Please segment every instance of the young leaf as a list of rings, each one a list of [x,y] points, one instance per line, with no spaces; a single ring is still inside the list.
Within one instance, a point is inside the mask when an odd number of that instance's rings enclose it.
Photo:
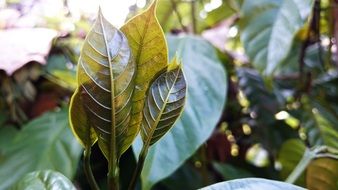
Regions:
[[[143,142],[143,146],[141,151],[139,155],[139,159],[134,173],[128,189],[131,190],[135,189],[137,179],[141,172],[143,168],[144,162],[148,152],[150,146],[157,142],[165,133],[169,131],[181,114],[185,103],[186,91],[186,82],[182,70],[181,65],[176,57],[175,57],[168,67],[168,70],[155,79],[152,83],[148,91],[143,112],[143,118],[141,128],[141,135]]]
[[[157,0],[155,0],[147,10],[136,16],[126,23],[121,29],[128,39],[131,49],[136,61],[137,69],[137,74],[135,80],[135,84],[136,86],[134,94],[132,98],[133,103],[132,108],[132,115],[130,124],[133,129],[140,127],[142,119],[142,112],[147,91],[150,85],[151,80],[161,71],[166,68],[168,61],[168,50],[164,34],[160,25],[155,15]],[[125,141],[129,144],[135,138],[133,136]]]
[[[94,128],[89,125],[88,118],[84,107],[84,103],[81,96],[78,91],[80,91],[77,89],[73,95],[70,102],[70,109],[69,114],[70,126],[74,135],[80,143],[84,148],[90,148],[97,140],[97,136],[94,130]]]
[[[169,56],[173,58],[177,51],[182,57],[183,68],[188,85],[186,103],[184,111],[179,119],[171,130],[149,149],[148,155],[145,161],[143,170],[141,175],[142,181],[142,189],[146,190],[151,189],[152,186],[161,180],[169,176],[176,170],[189,158],[193,155],[202,144],[206,142],[214,130],[219,120],[226,101],[227,83],[227,76],[223,66],[217,56],[215,49],[206,41],[201,38],[194,36],[176,37],[178,36],[168,36],[167,40],[169,47]],[[142,149],[142,139],[137,137],[133,147],[136,157]]]
[[[182,113],[185,102],[186,92],[186,82],[182,70],[181,65],[177,59],[178,58],[174,58],[168,68],[168,71],[160,75],[152,84],[148,92],[143,113],[143,118],[141,128],[141,134],[144,146],[150,146],[160,139],[173,125]]]
[[[73,98],[72,105],[73,108],[76,106],[78,109],[71,110],[71,120],[75,121],[74,117],[85,117],[76,120],[84,122],[86,121],[86,125],[74,125],[73,128],[87,127],[93,127],[98,136],[98,140],[99,146],[105,156],[108,160],[110,164],[116,163],[118,159],[131,144],[124,143],[124,139],[128,137],[131,130],[128,125],[131,115],[131,99],[134,87],[135,64],[126,37],[117,29],[108,22],[99,10],[97,19],[93,27],[86,37],[81,53],[78,66],[78,88]],[[82,105],[84,110],[79,114]]]

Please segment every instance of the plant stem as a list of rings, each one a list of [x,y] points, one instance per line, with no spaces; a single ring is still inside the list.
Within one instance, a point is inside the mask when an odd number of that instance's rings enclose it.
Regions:
[[[138,162],[135,170],[134,171],[132,178],[132,179],[129,185],[128,190],[134,190],[136,186],[137,180],[139,177],[143,168],[145,159],[147,155],[149,146],[143,145],[141,152],[140,151]]]
[[[290,183],[295,183],[298,178],[299,178],[306,168],[311,161],[315,158],[316,154],[316,152],[311,151],[308,149],[306,149],[304,153],[302,158],[292,172],[287,178],[285,181],[285,182]]]
[[[110,163],[108,174],[108,186],[110,190],[119,190],[119,172],[118,161],[117,161],[113,163]]]
[[[90,166],[90,162],[91,148],[86,148],[84,151],[84,171],[89,184],[92,190],[99,190],[99,187],[96,182],[94,177]]]
[[[191,11],[192,27],[192,33],[195,34],[197,33],[197,28],[196,13],[196,2],[195,0],[191,0]]]
[[[177,2],[174,0],[170,0],[172,7],[172,8],[176,14],[180,25],[181,25],[183,31],[187,33],[188,32],[186,27],[184,25],[182,19],[182,17],[179,12],[177,8]]]

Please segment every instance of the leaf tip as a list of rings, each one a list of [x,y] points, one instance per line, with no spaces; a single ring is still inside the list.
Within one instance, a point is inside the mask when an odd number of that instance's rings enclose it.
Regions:
[[[101,16],[102,16],[102,10],[101,6],[99,6],[98,11],[98,15]]]
[[[147,11],[150,11],[154,13],[155,15],[156,13],[156,9],[158,1],[159,0],[153,0],[153,1],[150,5]]]
[[[174,70],[178,68],[181,68],[182,62],[179,58],[178,58],[177,53],[169,64],[168,67],[168,71],[170,71]]]

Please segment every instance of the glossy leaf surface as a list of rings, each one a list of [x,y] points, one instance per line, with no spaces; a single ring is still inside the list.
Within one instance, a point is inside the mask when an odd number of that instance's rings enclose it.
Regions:
[[[293,41],[298,31],[303,27],[307,20],[312,8],[313,0],[277,0],[273,1],[269,0],[245,0],[242,6],[241,11],[240,29],[242,30],[241,37],[241,41],[243,42],[246,53],[249,57],[257,69],[265,74],[270,75],[274,72],[288,55],[291,50]]]
[[[137,74],[135,80],[135,84],[136,86],[134,94],[132,98],[133,103],[132,108],[131,128],[135,128],[139,129],[142,121],[142,112],[144,105],[147,90],[151,84],[150,83],[158,73],[166,68],[168,64],[168,50],[164,34],[156,17],[156,8],[157,0],[155,0],[148,9],[128,21],[121,29],[128,39],[129,43],[137,65]],[[130,138],[131,141],[134,138]]]
[[[33,172],[26,174],[22,179],[18,181],[12,189],[13,190],[66,190],[76,190],[75,186],[72,183],[72,182],[63,175],[61,173],[49,170],[44,170],[46,171],[41,171]]]
[[[95,132],[93,127],[91,127],[88,118],[87,112],[85,111],[83,99],[79,93],[77,89],[71,98],[70,105],[71,105],[69,115],[71,129],[72,129],[73,133],[77,138],[81,145],[85,148],[90,148],[97,140],[97,136]]]
[[[1,150],[0,165],[0,189],[7,189],[14,183],[23,177],[27,173],[38,170],[51,169],[60,172],[68,178],[72,179],[77,169],[80,156],[82,152],[81,146],[77,142],[68,126],[68,109],[64,108],[58,111],[47,113],[23,126],[21,131],[16,132],[10,140],[6,142],[6,148]],[[1,133],[1,135],[8,135],[8,133]]]
[[[207,42],[201,38],[190,36],[180,37],[168,36],[168,41],[171,59],[177,53],[182,59],[183,69],[187,82],[187,101],[182,115],[171,130],[159,141],[150,148],[144,166],[141,176],[142,182],[142,186],[144,190],[150,189],[156,183],[170,175],[178,168],[208,139],[215,127],[221,115],[226,98],[227,85],[226,74],[222,65],[217,56],[214,48]],[[133,146],[135,154],[137,157],[142,147],[142,140],[137,138]]]
[[[134,88],[134,78],[136,67],[126,37],[117,29],[108,22],[99,10],[97,19],[92,29],[88,34],[84,43],[81,53],[78,66],[78,87],[77,92],[73,97],[71,113],[77,114],[81,107],[73,108],[78,104],[82,104],[85,114],[77,116],[86,118],[75,119],[72,116],[71,121],[77,121],[78,123],[73,123],[73,128],[93,127],[97,133],[99,146],[106,158],[111,158],[115,161],[130,145],[130,143],[125,143],[129,136],[134,136],[135,130],[128,127],[131,116],[131,99]],[[88,136],[92,137],[94,135],[84,135],[77,134],[78,137],[86,137],[80,141],[91,140],[91,145],[94,138],[87,138]],[[74,132],[83,131],[89,132],[89,130],[76,130],[75,128]],[[88,123],[85,125],[80,125],[80,121]]]
[[[174,124],[181,114],[185,103],[186,91],[186,83],[181,66],[178,60],[175,57],[169,67],[171,70],[168,71],[160,75],[152,84],[148,92],[143,113],[143,118],[141,130],[141,134],[144,144],[151,146],[161,138]]]
[[[287,183],[278,181],[270,180],[259,178],[247,178],[243,179],[238,179],[225,182],[218,183],[207,187],[202,188],[201,190],[259,190],[257,189],[266,190],[304,190],[306,189]]]

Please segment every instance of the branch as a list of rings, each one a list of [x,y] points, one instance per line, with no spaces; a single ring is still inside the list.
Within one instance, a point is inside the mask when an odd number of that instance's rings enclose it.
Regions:
[[[188,33],[187,29],[184,25],[182,21],[182,17],[179,12],[177,8],[177,2],[174,0],[170,0],[172,7],[172,8],[176,14],[179,22],[181,26],[183,31],[186,33]]]

